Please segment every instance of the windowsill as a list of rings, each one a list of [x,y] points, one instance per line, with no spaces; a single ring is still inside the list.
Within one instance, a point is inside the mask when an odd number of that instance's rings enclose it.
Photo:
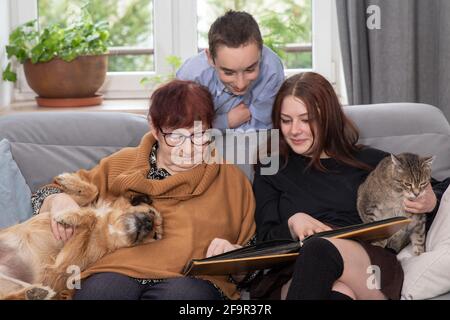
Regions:
[[[39,107],[35,101],[21,101],[15,102],[8,106],[4,109],[0,108],[0,116],[2,115],[25,112],[67,111],[94,112],[122,112],[146,115],[148,111],[149,103],[148,99],[115,99],[113,100],[104,100],[101,105],[85,107],[77,107],[73,108],[67,107],[59,108]]]

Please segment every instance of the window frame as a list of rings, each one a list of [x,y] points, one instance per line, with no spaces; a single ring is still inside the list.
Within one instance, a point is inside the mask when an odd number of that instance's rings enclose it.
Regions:
[[[139,81],[144,77],[149,77],[160,74],[166,74],[172,72],[165,60],[166,55],[176,55],[181,57],[183,61],[197,53],[197,0],[153,0],[154,46],[154,54],[155,72],[108,72],[105,82],[101,89],[106,99],[125,99],[148,98],[152,88],[142,86]],[[333,14],[334,6],[334,0],[313,0],[312,8],[313,22],[312,43],[313,65],[312,69],[285,69],[286,76],[305,71],[313,71],[318,72],[325,76],[335,87],[339,88],[340,77],[336,77],[339,66],[337,61],[340,57],[338,45],[336,19]],[[10,13],[11,17],[10,30],[27,21],[38,18],[37,0],[10,0]],[[26,82],[21,66],[18,71],[18,79],[13,91],[13,101],[32,100],[35,95]]]

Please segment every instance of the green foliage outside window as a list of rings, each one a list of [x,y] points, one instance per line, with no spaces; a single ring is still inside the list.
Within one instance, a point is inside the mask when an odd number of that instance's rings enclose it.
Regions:
[[[312,64],[312,52],[285,52],[281,48],[289,44],[310,44],[312,36],[311,28],[312,24],[311,4],[313,0],[198,0],[198,6],[205,2],[208,6],[207,18],[209,26],[215,18],[221,15],[229,9],[244,10],[252,14],[260,25],[265,43],[280,55],[286,68],[310,68]],[[110,26],[110,46],[145,47],[153,47],[153,0],[38,0],[40,23],[44,26],[53,21],[58,21],[73,5],[81,6],[87,2],[87,7],[92,16],[94,21],[107,20]],[[154,71],[153,55],[110,56],[109,65],[109,71]],[[205,41],[207,30],[199,30],[199,37]]]
[[[76,11],[84,4],[91,14],[94,21],[105,20],[109,22],[110,28],[110,33],[109,46],[116,47],[124,46],[131,47],[153,47],[153,17],[152,0],[74,0],[38,0],[39,18],[40,25],[44,26],[55,21],[59,21],[66,11]],[[149,71],[154,70],[152,55],[126,55],[124,56],[110,56],[108,66],[108,71]]]

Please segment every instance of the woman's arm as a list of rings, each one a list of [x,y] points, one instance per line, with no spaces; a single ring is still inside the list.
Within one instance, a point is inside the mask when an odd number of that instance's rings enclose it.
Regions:
[[[274,187],[268,176],[262,176],[256,171],[254,179],[253,186],[256,202],[256,207],[255,216],[257,232],[257,241],[259,242],[277,239],[291,239],[291,233],[287,221],[282,221],[279,212],[279,201],[282,193]]]
[[[46,199],[50,196],[56,194],[62,193],[61,189],[55,186],[49,185],[48,185],[38,189],[35,193],[32,194],[31,199],[31,203],[33,211],[33,215],[36,215],[40,213],[42,208],[43,210],[41,211],[48,211],[48,200],[46,203]],[[45,202],[47,205],[44,207]]]

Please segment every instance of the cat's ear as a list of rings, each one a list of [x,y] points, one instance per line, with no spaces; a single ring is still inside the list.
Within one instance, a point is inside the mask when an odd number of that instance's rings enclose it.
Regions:
[[[436,158],[436,156],[430,156],[432,157],[427,157],[423,159],[423,166],[427,166],[431,168],[431,166],[433,162]]]
[[[394,165],[395,166],[399,168],[401,167],[401,163],[399,159],[393,154],[391,154],[391,158],[392,162]]]

